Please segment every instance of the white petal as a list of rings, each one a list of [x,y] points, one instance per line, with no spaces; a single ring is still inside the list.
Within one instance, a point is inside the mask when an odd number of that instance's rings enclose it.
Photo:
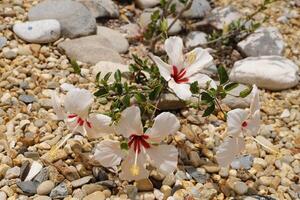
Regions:
[[[241,133],[242,129],[242,123],[246,120],[249,113],[249,112],[246,111],[241,109],[235,109],[233,110],[232,110],[227,113],[227,117],[228,133],[233,136],[237,136]]]
[[[89,124],[90,122],[91,127],[91,129],[87,123],[84,124],[87,132],[87,136],[90,138],[98,138],[107,134],[110,134],[114,132],[113,126],[111,125],[112,123],[111,118],[108,116],[100,114],[91,114],[88,119]]]
[[[250,106],[250,110],[251,114],[253,114],[258,110],[260,110],[259,99],[259,91],[256,85],[253,85],[253,88],[251,93],[252,97]]]
[[[246,133],[249,135],[256,136],[259,130],[260,126],[260,110],[257,110],[251,117],[248,121],[247,119],[247,127],[244,129],[246,129]]]
[[[183,84],[185,83],[178,84],[172,79],[168,82],[168,86],[173,90],[177,97],[183,100],[188,100],[192,95],[191,91],[190,90],[190,85],[188,84]]]
[[[90,107],[93,102],[93,96],[88,90],[76,88],[74,89],[69,91],[66,95],[64,105],[68,113],[72,114],[76,114],[82,117],[82,118],[86,118],[88,114]]]
[[[74,85],[68,83],[64,83],[59,87],[64,91],[68,91],[72,90],[76,88]]]
[[[62,101],[55,91],[54,91],[52,92],[51,93],[51,101],[53,108],[53,109],[56,114],[58,120],[62,120],[66,118],[66,114],[62,105]]]
[[[150,158],[152,162],[151,162],[153,166],[154,166],[162,173],[166,175],[167,175],[171,173],[177,168],[178,156],[178,151],[174,146],[170,145],[160,145],[158,146],[151,146],[151,148],[146,149],[146,151]]]
[[[135,158],[135,154],[134,152],[130,150],[129,153],[122,163],[121,166],[121,170],[122,170],[119,176],[120,176],[120,179],[125,180],[131,181],[132,180],[139,180],[143,179],[148,178],[149,174],[145,167],[146,159],[143,153],[140,153],[137,158],[137,166],[139,171],[138,175],[133,175],[132,172],[132,168],[134,164]]]
[[[141,122],[140,109],[136,106],[132,106],[130,107],[125,109],[121,114],[121,116],[117,125],[116,126],[116,132],[121,135],[122,135],[127,138],[130,137],[131,134],[135,134],[139,135],[143,134],[143,127]]]
[[[95,151],[94,156],[93,158],[98,161],[99,161],[99,163],[105,167],[113,167],[119,165],[121,161],[124,157],[125,156],[123,152],[120,148],[120,142],[111,140],[103,140],[97,145]]]
[[[154,119],[154,122],[153,127],[147,130],[147,135],[149,135],[149,141],[158,143],[159,142],[163,140],[166,136],[171,135],[176,133],[180,127],[180,123],[176,116],[173,114],[168,112],[164,112],[160,114]]]
[[[218,162],[220,166],[225,167],[229,165],[245,148],[245,143],[244,138],[240,137],[232,137],[234,138],[229,137],[225,139],[225,140],[218,148],[216,155],[217,162]]]
[[[164,44],[164,47],[167,53],[169,58],[169,62],[171,65],[175,65],[179,70],[183,68],[183,52],[182,54],[183,46],[183,42],[181,38],[179,37],[174,36],[174,37],[167,38]]]
[[[198,73],[203,69],[208,67],[213,64],[213,58],[209,53],[207,50],[201,48],[197,48],[193,50],[185,55],[184,65],[187,70],[187,76],[190,76],[196,73]]]
[[[206,89],[207,87],[207,85],[211,88],[217,89],[217,85],[216,85],[215,81],[208,76],[204,74],[199,73],[197,74],[196,74],[189,78],[189,83],[193,83],[193,82],[197,81],[200,88],[202,88]]]
[[[167,81],[169,81],[171,79],[172,67],[168,64],[163,61],[158,57],[156,56],[152,56],[152,58],[157,66],[159,70],[161,76]]]

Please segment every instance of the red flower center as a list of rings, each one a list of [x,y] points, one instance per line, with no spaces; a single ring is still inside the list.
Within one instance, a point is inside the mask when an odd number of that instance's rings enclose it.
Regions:
[[[180,72],[176,66],[173,66],[173,70],[171,76],[174,80],[175,82],[179,84],[188,82],[189,79],[187,77],[183,77],[186,75],[186,70],[185,68],[180,70]]]
[[[244,128],[248,126],[248,124],[245,120],[242,124],[243,129]]]
[[[85,120],[80,117],[76,114],[71,114],[69,115],[68,116],[69,120],[70,119],[78,117],[77,119],[77,123],[79,126],[83,126],[85,122],[89,128],[93,128],[92,127],[91,123],[87,120]]]
[[[133,134],[129,137],[129,141],[128,144],[130,148],[133,144],[133,147],[134,151],[139,153],[141,152],[141,148],[143,147],[147,149],[148,148],[150,148],[150,144],[146,141],[149,137],[150,136],[143,134],[144,135],[139,135]]]

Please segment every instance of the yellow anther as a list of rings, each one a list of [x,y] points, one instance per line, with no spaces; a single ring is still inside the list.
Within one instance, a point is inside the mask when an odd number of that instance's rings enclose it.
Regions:
[[[132,167],[130,169],[131,174],[134,176],[138,176],[140,174],[140,170],[139,166],[138,166],[136,164],[132,165]]]
[[[189,65],[190,65],[195,62],[196,58],[196,53],[195,52],[191,52],[192,53],[188,53],[186,56],[186,61],[188,64]]]

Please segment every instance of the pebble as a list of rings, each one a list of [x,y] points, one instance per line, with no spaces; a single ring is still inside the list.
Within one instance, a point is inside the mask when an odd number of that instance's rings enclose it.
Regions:
[[[35,43],[46,43],[53,42],[59,39],[61,31],[60,25],[59,21],[52,19],[48,20],[29,21],[29,22],[15,24],[13,27],[13,30],[17,36],[24,40],[28,42]]]
[[[11,168],[6,171],[5,178],[9,179],[13,179],[19,177],[20,175],[20,167],[16,166],[12,168]]]
[[[43,166],[38,162],[36,161],[34,161],[31,166],[29,171],[25,179],[25,181],[30,181],[41,171]]]
[[[30,95],[20,95],[19,98],[19,100],[27,104],[32,103],[36,101],[36,98],[34,96]]]
[[[46,196],[38,196],[33,199],[34,200],[52,200],[50,197]]]
[[[212,10],[210,15],[208,18],[210,22],[210,24],[216,28],[221,30],[226,26],[227,26],[233,22],[239,20],[242,16],[235,8],[231,6],[226,6],[228,7],[217,7]]]
[[[239,93],[247,88],[247,86],[243,84],[239,84],[237,87],[228,92],[229,94],[221,101],[228,106],[233,109],[238,108],[247,108],[250,106],[251,96],[251,95],[246,96],[248,97],[243,98],[239,97]],[[238,97],[236,97],[237,95]]]
[[[85,184],[89,183],[92,178],[93,180],[93,176],[87,176],[73,181],[71,183],[74,189],[75,188],[80,187]]]
[[[159,4],[160,2],[160,0],[135,0],[136,5],[141,8],[143,9],[147,8],[151,8]]]
[[[173,173],[170,173],[172,174],[167,175],[163,181],[162,184],[165,185],[172,187],[175,183],[176,179]]]
[[[105,200],[105,195],[104,193],[100,191],[97,191],[93,193],[88,195],[89,196],[84,197],[83,200]]]
[[[29,181],[26,181],[22,182],[17,182],[17,186],[25,193],[32,194],[36,194],[37,190],[38,184],[37,182]]]
[[[7,196],[5,192],[1,191],[0,192],[0,199],[2,200],[6,200],[7,198]]]
[[[297,65],[290,60],[283,57],[277,56],[263,56],[259,57],[251,57],[235,62],[232,70],[229,76],[231,81],[247,84],[255,84],[259,87],[267,89],[276,91],[277,90],[281,90],[290,88],[298,84],[299,78],[297,74],[299,70]]]
[[[264,27],[258,29],[244,40],[238,43],[238,47],[242,52],[242,53],[248,57],[252,56],[252,57],[268,55],[275,55],[282,56],[284,52],[285,46],[286,46],[282,36],[279,31],[276,27]]]
[[[5,45],[6,47],[7,39],[5,37],[1,36],[0,37],[0,49],[2,49]]]
[[[195,47],[199,45],[203,45],[203,44],[207,43],[207,34],[203,32],[199,31],[193,31],[189,33],[186,38],[185,43],[186,47],[190,48]]]
[[[211,7],[209,1],[205,0],[193,0],[193,2],[191,6],[188,10],[184,12],[182,16],[185,18],[202,18],[206,16],[206,15],[210,13],[211,9]],[[177,13],[181,11],[184,7],[184,4],[180,3],[180,1],[178,0],[176,0],[171,3],[173,3],[174,2],[176,6],[176,11]]]
[[[65,1],[57,0],[46,0],[39,3],[34,6],[29,10],[28,15],[29,21],[33,21],[47,19],[54,19],[58,20],[61,26],[61,32],[63,37],[73,38],[90,35],[96,33],[96,21],[90,12],[85,6],[80,3],[70,0],[63,0]]]
[[[17,55],[18,49],[14,48],[15,49],[9,49],[8,47],[4,47],[2,50],[3,54],[4,57],[8,59],[13,59],[17,57]]]
[[[162,187],[160,189],[161,191],[164,195],[164,199],[167,199],[170,195],[171,197],[172,188],[170,186],[166,185],[162,185]]]
[[[141,180],[137,180],[136,182],[136,186],[138,189],[138,191],[151,191],[153,190],[153,186],[152,182],[148,179],[143,179]]]
[[[42,195],[46,195],[50,193],[51,191],[55,186],[54,182],[50,180],[49,180],[42,182],[37,188],[37,194]]]
[[[235,181],[233,188],[236,193],[240,195],[246,194],[248,190],[248,188],[247,184],[243,183],[245,182],[238,181],[236,183]]]
[[[86,6],[90,11],[92,14],[94,18],[118,18],[120,14],[119,15],[119,10],[117,5],[111,0],[88,0],[90,1],[83,0],[79,0],[79,2],[80,2]]]
[[[0,164],[0,178],[3,178],[4,177],[6,173],[10,168],[8,165],[4,164]]]
[[[53,198],[63,198],[67,196],[68,194],[68,188],[66,184],[66,183],[63,182],[61,183],[57,186],[51,190],[50,197]]]

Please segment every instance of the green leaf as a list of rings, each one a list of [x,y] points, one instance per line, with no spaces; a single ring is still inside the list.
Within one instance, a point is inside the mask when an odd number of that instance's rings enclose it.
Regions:
[[[126,152],[129,148],[128,143],[126,142],[121,142],[120,145],[121,150],[126,150]]]
[[[74,73],[81,75],[81,69],[76,60],[72,59],[71,58],[71,62],[70,62],[72,67],[74,71]]]
[[[99,97],[100,97],[107,94],[108,92],[108,91],[105,87],[101,87],[98,89],[99,90],[95,92],[94,95],[94,96]]]
[[[244,90],[240,92],[239,96],[243,98],[244,98],[250,94],[252,90],[252,86],[249,87]]]
[[[140,103],[146,102],[147,99],[146,98],[142,93],[137,93],[135,94],[135,98],[139,104]]]
[[[100,79],[101,72],[98,72],[96,76],[96,82],[99,83],[99,79]]]
[[[162,87],[163,86],[159,85],[158,86],[154,88],[154,90],[149,93],[149,99],[153,101],[157,99],[161,91]]]
[[[177,4],[173,3],[170,8],[170,12],[173,13],[177,12],[176,11],[176,5]]]
[[[112,73],[110,72],[106,74],[103,79],[106,83],[110,77]]]
[[[117,92],[120,96],[123,92],[123,88],[121,83],[116,83],[114,84],[115,92]]]
[[[152,22],[156,22],[160,17],[160,12],[161,11],[157,10],[153,12],[151,16],[151,20]]]
[[[130,95],[125,95],[122,100],[123,106],[128,107],[130,106]]]
[[[166,19],[167,18],[163,18],[160,22],[160,28],[161,32],[162,32],[166,33],[168,29],[168,23]]]
[[[222,66],[219,66],[218,69],[217,69],[220,82],[220,84],[225,84],[229,79],[226,69]]]
[[[201,101],[203,101],[205,103],[209,103],[213,101],[214,99],[211,95],[206,92],[202,92],[201,95]]]
[[[230,83],[228,84],[224,87],[225,91],[230,91],[237,87],[238,87],[239,84],[237,83]]]
[[[208,116],[214,112],[215,108],[215,104],[213,103],[208,107],[207,108],[204,112],[202,116],[204,117]]]
[[[196,81],[194,82],[190,85],[190,92],[191,90],[192,94],[196,94],[199,93],[199,89],[200,89],[198,85],[198,82]]]
[[[116,81],[117,82],[121,82],[121,73],[119,69],[114,73],[115,82]]]

